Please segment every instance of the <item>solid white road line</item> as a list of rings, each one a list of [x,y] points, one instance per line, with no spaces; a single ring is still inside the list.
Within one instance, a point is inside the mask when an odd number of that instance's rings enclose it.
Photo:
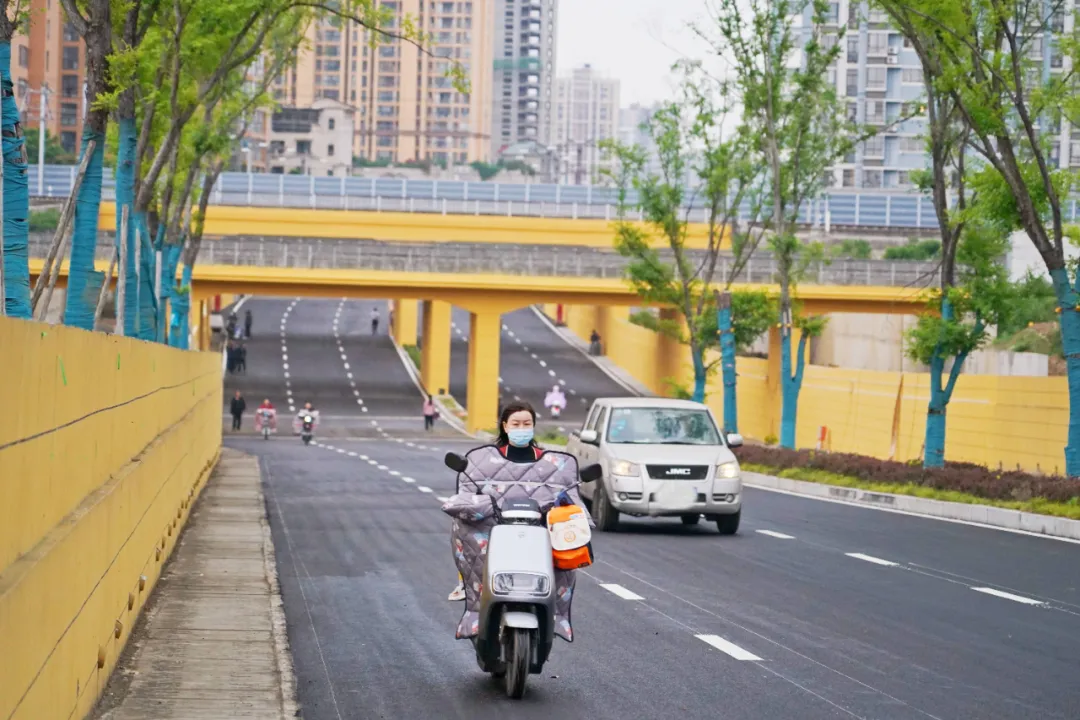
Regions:
[[[859,553],[845,553],[846,556],[872,563],[884,566],[898,566],[898,563]]]
[[[769,530],[756,530],[757,533],[780,539],[794,539],[794,536],[789,535]]]
[[[600,587],[623,599],[638,601],[645,599],[641,596],[636,594],[622,586],[617,584],[601,584]]]
[[[695,635],[696,638],[715,648],[737,660],[748,661],[761,661],[761,658],[726,640],[716,635],[704,634],[706,635]]]
[[[970,587],[975,591],[1029,605],[1037,606],[1044,605],[1044,602],[1021,596],[987,587]]]

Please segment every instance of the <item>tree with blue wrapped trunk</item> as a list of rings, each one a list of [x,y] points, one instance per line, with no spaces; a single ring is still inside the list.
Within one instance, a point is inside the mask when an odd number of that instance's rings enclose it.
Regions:
[[[1064,0],[1029,0],[1007,5],[996,0],[881,0],[882,8],[892,16],[908,20],[899,30],[909,39],[933,38],[927,46],[932,83],[954,101],[961,121],[971,134],[968,143],[985,165],[974,178],[984,216],[993,226],[1023,230],[1043,260],[1057,295],[1063,348],[1067,368],[1070,409],[1064,467],[1069,477],[1080,477],[1080,313],[1075,269],[1066,261],[1066,244],[1080,236],[1080,229],[1066,223],[1063,211],[1077,185],[1077,171],[1060,167],[1046,129],[1057,127],[1063,120],[1080,126],[1080,95],[1076,91],[1076,68],[1080,66],[1080,38],[1064,32],[1066,14],[1072,9]],[[1051,55],[1055,55],[1070,72],[1052,72]]]
[[[78,35],[83,38],[85,47],[86,89],[88,105],[83,131],[80,159],[91,149],[90,158],[76,200],[72,237],[64,323],[88,330],[94,330],[94,316],[100,289],[104,279],[103,274],[95,270],[99,212],[102,192],[103,164],[109,109],[103,101],[113,89],[108,70],[108,57],[112,50],[112,20],[110,0],[89,0],[85,3],[78,3],[74,0],[62,0],[67,19]]]
[[[807,338],[822,326],[818,319],[800,319],[794,311],[794,289],[811,262],[822,259],[821,247],[802,243],[794,233],[803,203],[821,192],[830,169],[862,140],[860,129],[845,117],[845,108],[827,74],[839,55],[842,42],[826,42],[825,33],[843,35],[830,20],[830,2],[823,0],[718,0],[713,13],[714,31],[699,28],[699,34],[712,42],[717,54],[729,61],[731,82],[742,104],[742,122],[757,133],[768,185],[767,212],[768,245],[778,266],[782,389],[781,445],[794,448],[798,400],[802,382]],[[800,325],[804,329],[797,358],[792,358],[792,330]],[[791,22],[793,17],[803,18],[801,28]]]
[[[2,166],[2,186],[0,200],[2,207],[2,241],[0,245],[0,301],[4,316],[29,319],[32,313],[29,278],[28,247],[29,190],[26,153],[11,75],[11,40],[19,24],[26,21],[26,12],[19,3],[10,9],[8,0],[0,0],[0,77],[0,111]]]
[[[682,320],[662,319],[646,313],[638,318],[653,329],[689,345],[694,388],[688,395],[697,402],[705,401],[707,382],[718,361],[706,359],[706,352],[717,345],[717,310],[712,290],[724,242],[732,237],[736,252],[727,271],[727,286],[742,270],[761,236],[736,235],[739,209],[745,199],[754,207],[760,188],[760,172],[753,159],[755,140],[743,127],[724,137],[724,122],[731,104],[727,86],[708,77],[696,63],[681,64],[684,76],[678,100],[660,107],[643,126],[655,145],[658,174],[648,171],[644,149],[608,140],[601,146],[616,159],[616,170],[605,172],[617,187],[619,220],[616,225],[615,248],[630,261],[627,268],[628,279],[646,303],[677,308]],[[698,181],[701,198],[708,212],[707,246],[696,258],[686,245],[689,197],[684,186],[689,175]],[[627,222],[629,188],[637,189],[639,207],[647,228]],[[655,247],[649,229],[662,238],[663,253]]]

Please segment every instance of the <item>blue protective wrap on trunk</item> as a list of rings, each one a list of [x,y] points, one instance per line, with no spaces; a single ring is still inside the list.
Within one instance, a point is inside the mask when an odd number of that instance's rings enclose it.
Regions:
[[[781,375],[782,397],[780,446],[786,448],[795,450],[796,440],[798,402],[801,389],[805,365],[805,354],[807,337],[804,333],[800,337],[798,348],[798,356],[795,360],[795,369],[793,374],[792,369],[791,335],[789,331],[781,337]]]
[[[1060,320],[1063,351],[1067,367],[1067,377],[1070,407],[1069,412],[1068,443],[1065,449],[1065,464],[1067,476],[1075,478],[1080,476],[1080,310],[1077,306],[1080,301],[1080,297],[1071,283],[1068,270],[1063,268],[1049,271],[1060,310]]]
[[[718,327],[720,335],[719,341],[721,352],[721,360],[723,391],[723,420],[725,433],[738,433],[736,362],[736,352],[731,307],[718,309]]]
[[[4,297],[0,299],[4,303],[7,316],[28,319],[32,316],[28,260],[28,228],[29,206],[28,173],[23,137],[15,137],[15,127],[20,121],[10,72],[11,42],[2,42],[0,46],[0,83],[3,89],[2,107],[3,119],[2,127],[3,183],[3,226],[2,231],[4,282]]]
[[[702,403],[705,401],[706,387],[706,373],[703,358],[703,350],[700,349],[696,351],[692,351],[692,357],[694,373],[694,389],[692,397],[693,401]]]
[[[95,140],[95,146],[76,200],[71,245],[69,278],[64,319],[64,324],[93,331],[95,309],[104,273],[96,272],[94,263],[97,244],[98,224],[102,191],[103,165],[105,138],[84,127],[80,157],[80,163],[90,142]]]
[[[139,337],[142,323],[139,314],[139,276],[137,271],[135,242],[138,221],[134,213],[134,167],[137,144],[137,134],[135,120],[131,118],[121,118],[118,123],[117,167],[115,176],[116,224],[118,239],[122,225],[123,209],[127,207],[127,216],[126,235],[119,240],[124,243],[125,253],[125,274],[124,334],[129,337]]]
[[[141,212],[135,214],[135,225],[140,234],[135,238],[135,242],[141,242],[140,257],[140,276],[138,306],[139,317],[140,321],[137,335],[140,340],[155,341],[157,337],[157,304],[154,291],[156,278],[156,245],[152,240],[149,231],[146,214]]]
[[[189,346],[189,322],[191,302],[191,287],[192,269],[190,265],[184,265],[179,288],[180,292],[175,293],[175,297],[172,303],[172,326],[176,331],[170,330],[170,344],[174,347],[187,350]]]

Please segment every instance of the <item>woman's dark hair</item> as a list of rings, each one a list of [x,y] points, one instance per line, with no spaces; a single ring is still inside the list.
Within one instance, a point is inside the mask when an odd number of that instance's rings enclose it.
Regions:
[[[500,446],[509,444],[509,438],[504,426],[511,416],[517,412],[526,411],[531,415],[534,425],[536,421],[536,413],[533,407],[529,403],[522,401],[515,401],[504,406],[500,414],[498,430],[498,437],[495,443]],[[535,440],[530,444],[535,446]]]

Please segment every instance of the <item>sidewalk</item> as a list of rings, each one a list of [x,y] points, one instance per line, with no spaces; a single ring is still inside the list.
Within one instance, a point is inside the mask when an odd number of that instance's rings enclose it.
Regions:
[[[256,718],[261,720],[293,718],[296,714],[294,685],[268,522],[266,517],[257,459],[226,447],[182,538],[93,716],[101,720],[142,720]]]
[[[642,397],[651,397],[655,394],[630,374],[605,356],[594,356],[589,353],[589,345],[587,341],[579,337],[567,327],[557,325],[540,310],[533,306],[533,310],[541,320],[545,323],[566,342],[584,355],[613,380],[629,392]]]

